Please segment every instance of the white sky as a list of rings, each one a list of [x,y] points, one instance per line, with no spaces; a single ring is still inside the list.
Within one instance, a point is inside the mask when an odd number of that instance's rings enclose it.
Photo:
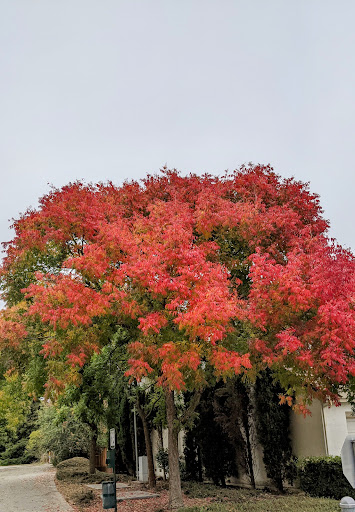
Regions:
[[[154,173],[165,164],[185,172],[220,174],[248,162],[272,164],[277,172],[286,177],[292,176],[311,183],[311,190],[320,194],[325,215],[332,223],[331,233],[342,245],[355,249],[354,215],[355,83],[355,0],[132,0],[2,0],[0,4],[0,209],[0,241],[12,238],[9,219],[16,218],[49,189],[48,183],[60,186],[76,179],[95,182],[109,179],[118,184],[126,179],[143,177],[147,172]]]

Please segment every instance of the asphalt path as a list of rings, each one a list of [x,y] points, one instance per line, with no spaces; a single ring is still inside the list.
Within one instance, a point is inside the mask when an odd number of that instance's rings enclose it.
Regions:
[[[55,469],[49,464],[31,465],[24,465],[0,467],[0,512],[69,512],[73,510],[58,491],[54,483]]]

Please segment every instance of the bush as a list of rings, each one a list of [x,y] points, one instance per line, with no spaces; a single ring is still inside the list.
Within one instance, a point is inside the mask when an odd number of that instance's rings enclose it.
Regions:
[[[57,464],[57,476],[56,474],[58,480],[69,480],[67,481],[76,480],[80,480],[88,475],[89,471],[89,460],[85,458],[79,457],[74,457],[74,458],[63,461]]]
[[[71,498],[74,505],[86,505],[90,503],[95,497],[95,495],[93,491],[89,489],[82,489],[82,488],[77,490],[71,494]]]
[[[57,464],[57,471],[56,476],[59,481],[63,481],[81,483],[100,483],[103,481],[107,480],[108,474],[100,471],[96,470],[94,475],[89,473],[89,460],[85,458],[81,457],[75,457],[71,459],[65,460]]]
[[[329,456],[327,457],[311,457],[304,459],[299,462],[299,468],[300,488],[311,496],[318,497],[325,497],[339,500],[346,495],[355,498],[355,491],[350,485],[344,476],[342,470],[341,458],[338,456]]]
[[[160,448],[155,456],[157,464],[159,468],[160,469],[164,471],[164,473],[168,473],[169,464],[168,459],[168,451],[169,450]]]

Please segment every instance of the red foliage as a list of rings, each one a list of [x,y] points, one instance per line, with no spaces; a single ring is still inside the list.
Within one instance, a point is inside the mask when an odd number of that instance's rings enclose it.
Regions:
[[[154,375],[160,384],[175,389],[182,389],[189,383],[201,383],[204,366],[209,363],[221,377],[266,365],[298,375],[300,386],[309,394],[332,398],[331,386],[344,384],[355,371],[353,356],[355,341],[355,297],[354,258],[351,254],[330,243],[325,236],[327,224],[322,218],[317,195],[309,193],[308,186],[290,179],[284,181],[268,167],[257,166],[240,170],[221,178],[191,175],[183,178],[175,171],[164,170],[159,176],[150,176],[140,184],[133,182],[116,188],[112,183],[86,186],[78,182],[53,191],[42,199],[38,210],[25,213],[15,224],[16,237],[8,246],[2,270],[3,277],[22,262],[29,251],[57,251],[65,255],[60,267],[36,276],[34,282],[23,291],[31,304],[28,311],[56,329],[93,325],[100,317],[111,316],[118,323],[129,318],[136,322],[140,332],[136,343],[132,344],[129,375],[137,379]],[[82,366],[96,345],[76,346],[67,352],[67,363],[73,366]],[[44,346],[42,352],[50,358],[54,347]],[[0,323],[0,338],[5,339],[4,328]]]
[[[22,316],[23,312],[21,306],[16,306],[0,312],[0,351],[3,349],[8,347],[16,349],[20,348],[21,342],[25,339],[27,335],[27,331],[22,321]]]

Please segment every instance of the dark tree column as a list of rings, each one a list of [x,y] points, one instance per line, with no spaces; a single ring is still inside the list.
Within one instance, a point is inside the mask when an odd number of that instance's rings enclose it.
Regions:
[[[183,507],[183,500],[180,475],[178,445],[178,429],[176,426],[176,412],[174,400],[174,392],[167,390],[165,394],[166,402],[168,433],[169,472],[169,504],[170,508],[174,509]]]

